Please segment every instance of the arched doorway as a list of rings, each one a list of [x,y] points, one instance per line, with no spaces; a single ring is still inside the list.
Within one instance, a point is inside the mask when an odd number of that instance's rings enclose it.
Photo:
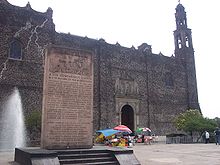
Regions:
[[[133,108],[129,105],[124,105],[121,110],[121,124],[124,125],[128,126],[133,132],[134,130],[134,112]]]

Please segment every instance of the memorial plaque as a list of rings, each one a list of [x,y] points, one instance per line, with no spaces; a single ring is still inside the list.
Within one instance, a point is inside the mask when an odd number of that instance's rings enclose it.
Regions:
[[[92,52],[83,50],[72,49],[52,46],[47,49],[45,60],[44,75],[43,104],[42,119],[41,147],[47,149],[60,149],[83,148],[91,148],[93,144],[92,140],[93,112],[93,67]]]

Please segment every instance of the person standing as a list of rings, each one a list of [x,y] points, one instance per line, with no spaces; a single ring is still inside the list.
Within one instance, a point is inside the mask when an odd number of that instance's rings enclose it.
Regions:
[[[205,144],[209,143],[209,132],[207,131],[205,131]]]
[[[214,130],[215,135],[216,145],[219,145],[220,143],[220,129],[217,127],[215,131]]]

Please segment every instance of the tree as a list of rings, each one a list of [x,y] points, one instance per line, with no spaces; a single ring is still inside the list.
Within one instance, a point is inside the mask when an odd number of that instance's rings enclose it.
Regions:
[[[174,121],[177,129],[182,130],[185,132],[189,133],[192,137],[193,132],[197,132],[200,133],[200,137],[199,138],[201,137],[203,132],[206,131],[208,131],[213,132],[215,129],[217,125],[217,123],[216,121],[212,119],[206,118],[203,117],[199,110],[195,110],[191,109],[185,112],[180,114]]]
[[[26,126],[30,141],[30,143],[37,143],[35,142],[40,143],[38,142],[40,138],[41,126],[41,113],[42,112],[34,110],[36,111],[32,111],[27,117],[26,115],[26,119],[25,122]],[[36,144],[32,144],[30,145],[34,145]]]
[[[213,119],[217,122],[218,126],[219,128],[220,126],[220,118],[216,117]]]

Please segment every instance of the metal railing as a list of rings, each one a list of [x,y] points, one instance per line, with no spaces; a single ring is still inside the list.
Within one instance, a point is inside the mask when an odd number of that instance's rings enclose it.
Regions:
[[[172,144],[181,143],[185,144],[189,143],[193,143],[193,138],[190,136],[179,136],[175,137],[166,137],[166,144]]]

